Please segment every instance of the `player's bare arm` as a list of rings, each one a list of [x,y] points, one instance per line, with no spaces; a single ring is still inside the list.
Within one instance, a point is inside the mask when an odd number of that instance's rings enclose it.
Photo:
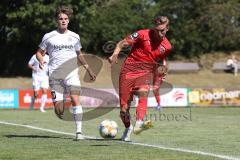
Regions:
[[[109,62],[109,63],[114,64],[112,63],[117,63],[118,56],[120,52],[124,46],[128,45],[128,43],[126,39],[124,39],[118,42],[114,51],[112,55],[108,58]]]
[[[43,58],[43,54],[41,54],[45,52],[45,51],[39,48],[36,53],[36,57],[39,62],[39,67],[42,69],[45,62],[44,62]]]
[[[36,72],[36,69],[32,66],[34,65],[28,64],[28,69],[29,67],[32,71]]]
[[[158,72],[161,76],[162,74],[163,79],[165,79],[166,74],[167,76],[168,68],[166,58],[164,58],[163,61],[162,66],[161,64],[158,68]]]
[[[95,74],[87,63],[82,53],[80,52],[82,51],[77,51],[77,53],[78,57],[77,55],[79,63],[85,68],[89,75],[90,75],[92,81],[93,79],[93,82],[96,78],[96,75]]]

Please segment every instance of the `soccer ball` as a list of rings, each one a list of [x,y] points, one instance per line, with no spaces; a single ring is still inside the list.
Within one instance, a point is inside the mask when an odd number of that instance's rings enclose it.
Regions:
[[[113,138],[117,135],[118,130],[118,126],[116,122],[112,120],[105,120],[101,122],[99,128],[99,130],[101,137],[106,138],[112,139]]]

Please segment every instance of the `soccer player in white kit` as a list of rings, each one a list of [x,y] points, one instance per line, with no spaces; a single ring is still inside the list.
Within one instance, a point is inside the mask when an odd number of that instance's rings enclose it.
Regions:
[[[82,45],[81,47],[80,39],[79,35],[69,30],[68,29],[69,19],[73,12],[72,8],[65,6],[59,6],[56,11],[56,20],[58,25],[57,29],[51,32],[45,34],[43,38],[41,43],[39,44],[39,48],[36,54],[41,66],[44,66],[44,62],[41,52],[47,51],[50,59],[49,63],[49,67],[50,85],[52,92],[52,97],[54,105],[56,115],[62,120],[64,116],[64,95],[65,89],[70,94],[73,116],[76,126],[76,140],[85,138],[82,134],[82,113],[83,113],[79,98],[80,94],[80,82],[78,72],[78,67],[66,75],[63,75],[69,70],[65,69],[70,66],[75,65],[80,63],[86,70],[92,80],[96,80],[96,75],[92,71],[86,62],[81,51]],[[61,92],[60,89],[64,89],[64,92]],[[70,61],[68,65],[65,64]]]
[[[30,109],[33,109],[34,107],[35,100],[38,95],[40,88],[42,92],[40,111],[45,113],[45,109],[44,109],[46,101],[47,101],[47,91],[49,87],[49,83],[48,70],[49,57],[45,52],[41,52],[41,54],[43,58],[44,67],[42,68],[39,67],[40,64],[36,57],[35,53],[31,58],[28,63],[28,66],[31,70],[32,68],[32,79],[34,94],[33,94],[30,106]]]

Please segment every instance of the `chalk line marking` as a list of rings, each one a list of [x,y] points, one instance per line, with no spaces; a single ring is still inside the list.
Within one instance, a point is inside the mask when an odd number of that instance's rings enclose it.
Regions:
[[[126,142],[118,141],[125,144],[137,145],[140,146],[156,148],[160,149],[176,151],[181,152],[189,153],[206,156],[214,157],[227,160],[240,160],[240,158],[224,155],[216,154],[208,152],[198,151],[186,149],[180,148],[167,147],[159,145],[154,145],[142,143],[133,142],[129,142],[125,143]],[[52,133],[60,134],[65,135],[75,136],[75,134],[66,132],[58,131],[55,130],[42,128],[29,125],[25,125],[21,124],[13,123],[2,121],[0,121],[0,124],[2,124],[16,126],[23,127],[32,129],[44,131]],[[94,139],[102,139],[100,138],[90,136],[84,136],[85,138]],[[115,142],[117,142],[116,140]]]

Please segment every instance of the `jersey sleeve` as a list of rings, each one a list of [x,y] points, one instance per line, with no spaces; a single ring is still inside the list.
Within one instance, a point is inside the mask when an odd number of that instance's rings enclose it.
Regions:
[[[75,45],[76,46],[74,46],[76,51],[80,51],[82,47],[80,40],[80,36],[78,35],[77,41]]]
[[[29,65],[33,65],[35,63],[34,56],[34,54],[29,61],[28,63]]]
[[[172,45],[171,44],[168,40],[169,39],[165,38],[165,42],[166,40],[163,51],[166,53],[164,53],[165,57],[165,58],[169,55],[172,49]],[[161,46],[160,49],[160,53],[162,49],[162,48]]]
[[[137,32],[135,32],[125,38],[125,39],[128,43],[129,45],[133,45],[134,44],[142,39],[142,35],[141,34],[138,30]]]
[[[47,46],[47,42],[48,36],[46,33],[42,39],[41,43],[39,44],[39,48],[43,49],[41,50],[46,50]]]

